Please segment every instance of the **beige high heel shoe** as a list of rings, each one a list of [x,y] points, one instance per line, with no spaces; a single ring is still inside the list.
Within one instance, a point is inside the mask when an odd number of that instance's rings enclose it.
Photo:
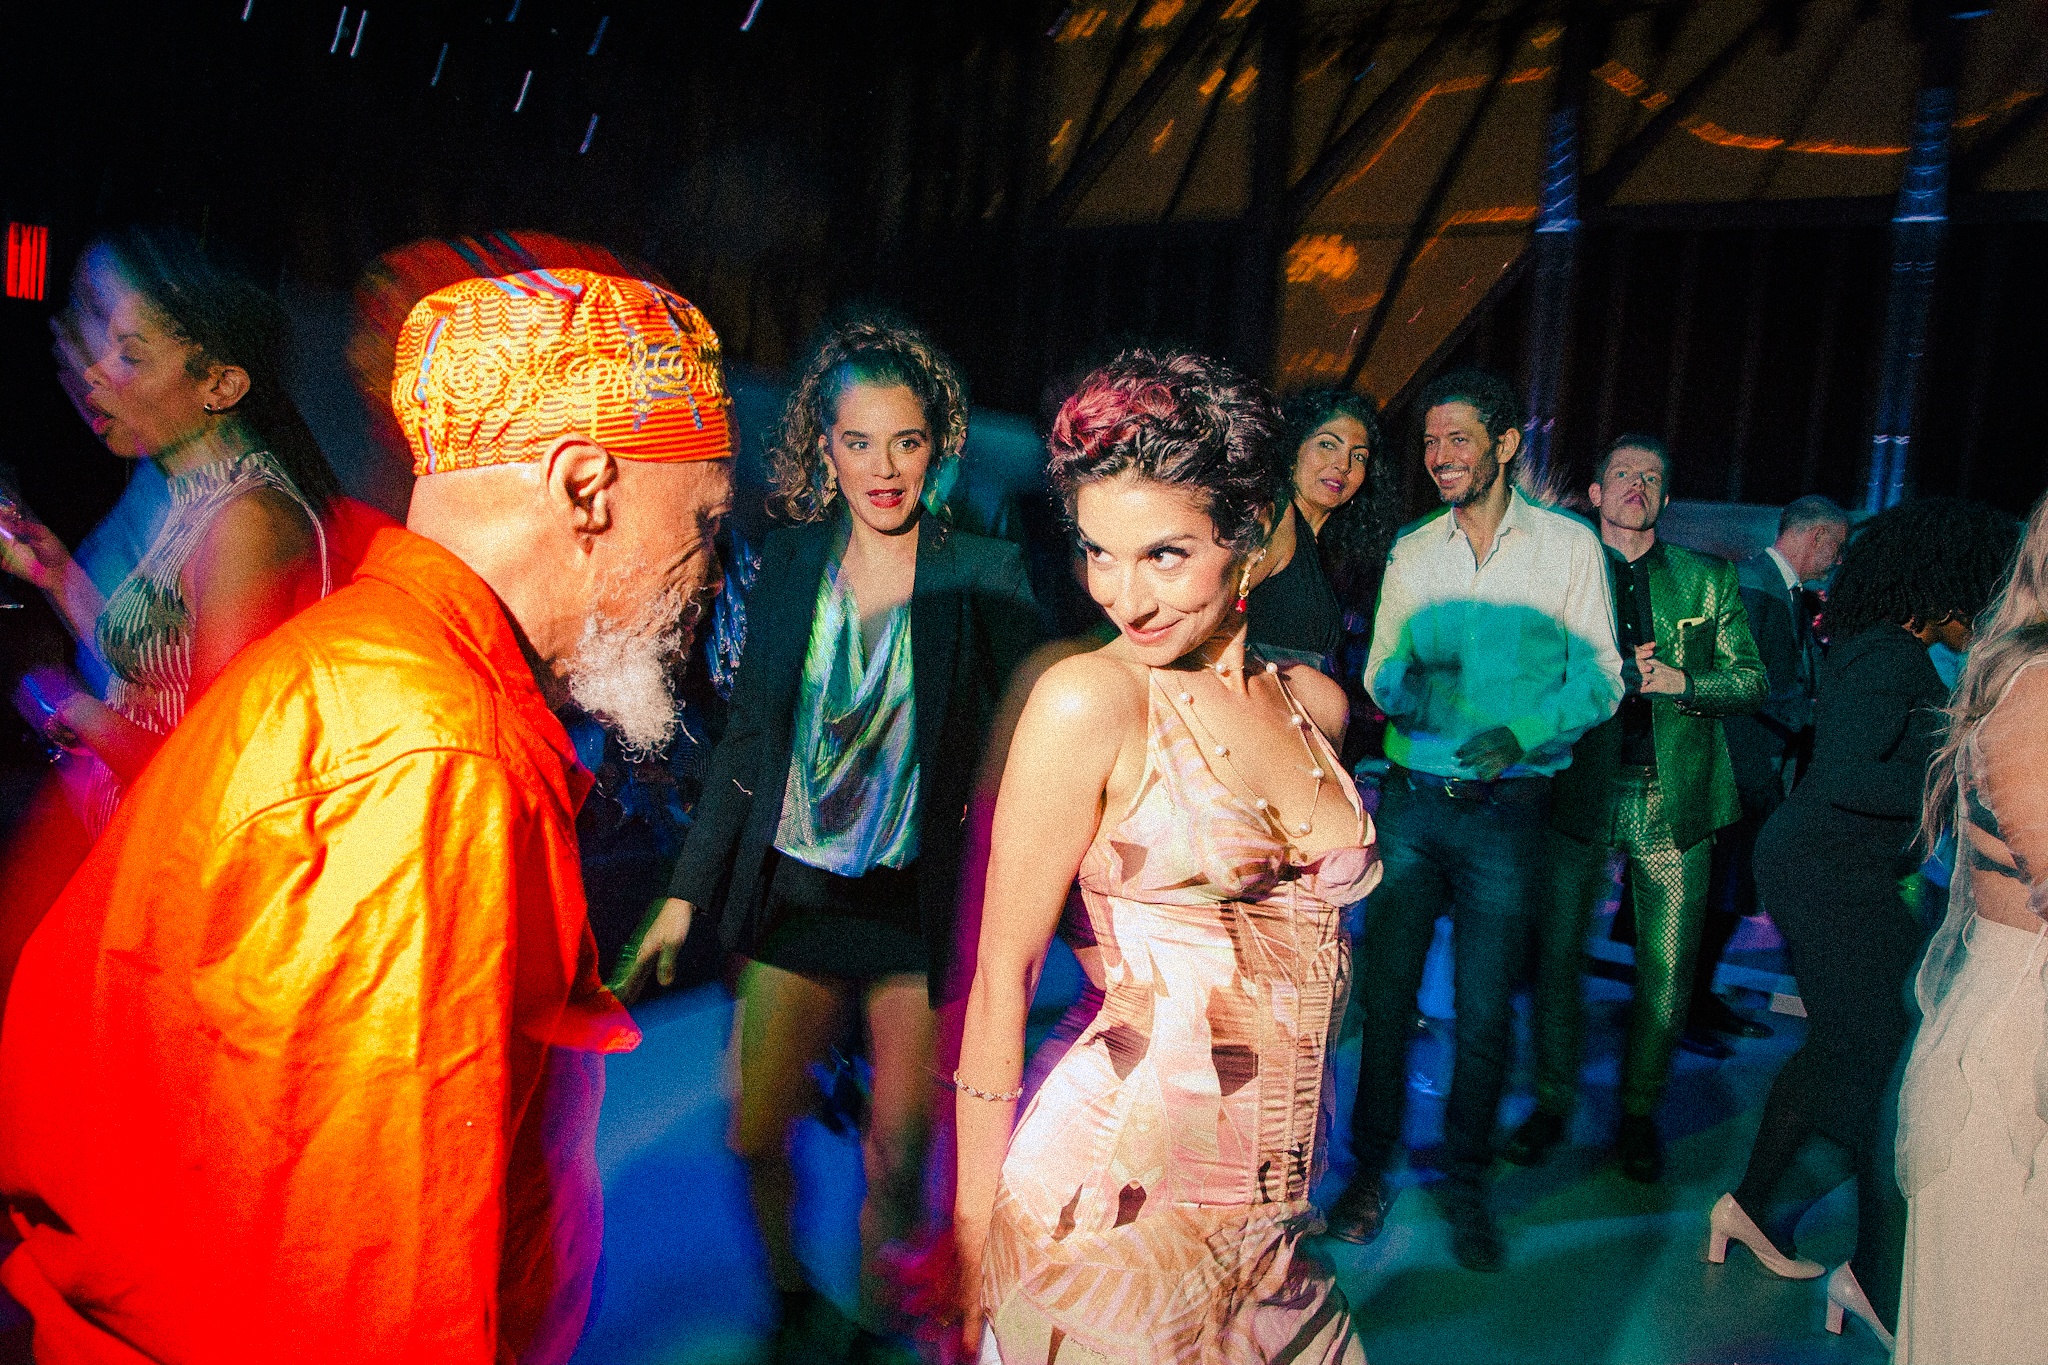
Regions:
[[[1846,1312],[1855,1314],[1870,1328],[1888,1352],[1894,1349],[1894,1335],[1883,1327],[1849,1263],[1845,1262],[1836,1267],[1829,1276],[1826,1287],[1828,1304],[1826,1320],[1827,1331],[1837,1335],[1842,1334]]]
[[[1735,1200],[1732,1193],[1724,1193],[1713,1207],[1710,1217],[1710,1231],[1706,1249],[1707,1260],[1716,1264],[1725,1262],[1727,1243],[1732,1239],[1748,1247],[1762,1265],[1780,1277],[1797,1280],[1817,1278],[1826,1272],[1826,1267],[1816,1262],[1788,1257],[1782,1254]]]

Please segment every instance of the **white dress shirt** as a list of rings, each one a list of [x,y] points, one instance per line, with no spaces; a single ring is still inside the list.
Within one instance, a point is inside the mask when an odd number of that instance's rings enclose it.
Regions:
[[[1768,546],[1764,551],[1778,570],[1788,592],[1796,603],[1803,583],[1786,558],[1773,546]]]
[[[1364,677],[1370,694],[1389,718],[1385,753],[1397,765],[1442,777],[1472,778],[1476,772],[1453,757],[1467,740],[1505,725],[1521,744],[1523,755],[1503,776],[1551,775],[1569,765],[1573,742],[1614,713],[1624,692],[1608,571],[1601,541],[1590,527],[1574,517],[1538,506],[1515,490],[1483,563],[1478,561],[1458,518],[1448,507],[1404,532],[1392,546]]]

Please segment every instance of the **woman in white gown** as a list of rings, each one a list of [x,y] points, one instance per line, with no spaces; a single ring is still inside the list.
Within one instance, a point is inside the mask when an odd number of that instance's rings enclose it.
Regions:
[[[2048,497],[2034,509],[2008,585],[1988,612],[1954,695],[1946,745],[1932,766],[1924,830],[1955,829],[1957,859],[1946,920],[1927,951],[1916,987],[1925,1018],[1910,1054],[1900,1099],[1899,1173],[1909,1210],[1896,1365],[2004,1365],[2048,1361],[2048,1006],[2048,670],[2048,600]]]

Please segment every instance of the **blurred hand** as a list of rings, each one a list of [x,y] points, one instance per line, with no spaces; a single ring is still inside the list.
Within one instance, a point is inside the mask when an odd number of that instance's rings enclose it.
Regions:
[[[74,695],[84,694],[84,687],[65,669],[43,665],[26,670],[12,695],[13,704],[28,724],[52,744],[64,749],[77,750],[81,742],[76,732],[64,718],[66,705]]]
[[[55,591],[72,561],[69,552],[55,534],[18,504],[0,496],[0,567],[46,591]]]
[[[677,956],[687,937],[694,915],[694,906],[686,900],[669,897],[660,901],[652,919],[640,936],[630,974],[616,993],[622,1002],[632,1004],[645,989],[650,976],[662,987],[673,985]]]
[[[1460,747],[1454,756],[1460,764],[1473,769],[1480,781],[1493,781],[1518,761],[1524,751],[1509,727],[1501,726],[1477,734]]]
[[[1635,662],[1641,674],[1640,691],[1646,695],[1681,695],[1686,691],[1687,677],[1684,671],[1658,662],[1654,657],[1655,644],[1646,643],[1638,646],[1635,652]]]
[[[979,1360],[984,1333],[984,1312],[982,1303],[981,1284],[987,1229],[964,1230],[957,1225],[954,1230],[958,1275],[957,1311],[959,1315],[958,1356],[954,1358],[963,1364]]]

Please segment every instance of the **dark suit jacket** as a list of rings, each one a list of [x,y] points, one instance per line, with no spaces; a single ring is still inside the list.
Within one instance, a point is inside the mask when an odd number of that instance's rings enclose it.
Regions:
[[[911,646],[919,783],[917,889],[935,1003],[950,963],[964,819],[991,720],[1013,670],[1043,637],[1017,545],[957,531],[942,534],[935,519],[921,528],[912,603]],[[717,916],[727,949],[749,953],[769,926],[762,922],[769,858],[780,823],[797,704],[820,583],[836,538],[846,533],[844,512],[832,520],[776,530],[764,541],[761,573],[747,602],[748,627],[725,730],[711,756],[700,800],[668,893]]]
[[[1811,726],[1820,651],[1809,628],[1802,628],[1798,618],[1804,608],[1768,554],[1761,552],[1738,563],[1737,571],[1742,601],[1748,615],[1751,634],[1769,679],[1769,692],[1755,714],[1727,717],[1723,727],[1744,807],[1758,816],[1767,815],[1783,798],[1782,768],[1800,734]]]

